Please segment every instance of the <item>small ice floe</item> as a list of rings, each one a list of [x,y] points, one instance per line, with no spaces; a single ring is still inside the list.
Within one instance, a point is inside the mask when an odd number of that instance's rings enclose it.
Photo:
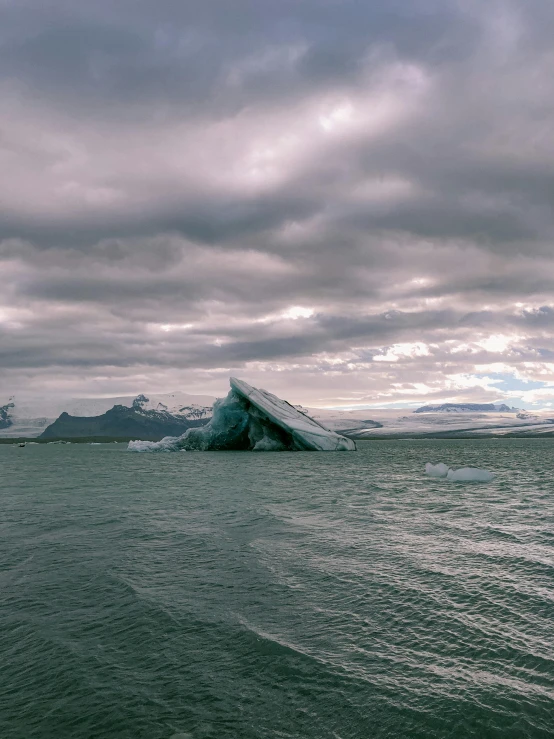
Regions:
[[[446,478],[448,474],[451,470],[445,463],[441,463],[434,465],[428,462],[425,466],[425,471],[427,475],[438,478]]]
[[[166,452],[181,451],[178,445],[179,437],[164,437],[163,439],[157,442],[142,440],[138,440],[130,441],[128,445],[128,450],[136,452]]]
[[[466,467],[455,470],[449,469],[447,476],[448,480],[456,482],[489,482],[493,480],[495,476],[494,474],[486,470],[477,468],[467,467]]]
[[[444,478],[454,482],[489,482],[494,479],[495,475],[489,471],[477,468],[469,467],[460,468],[456,470],[451,469],[446,464],[442,463],[434,465],[428,462],[425,466],[425,473],[431,477],[440,478]]]

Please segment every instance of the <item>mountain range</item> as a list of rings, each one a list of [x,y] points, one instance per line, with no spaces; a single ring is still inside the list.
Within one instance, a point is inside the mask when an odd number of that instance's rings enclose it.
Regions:
[[[0,407],[0,438],[41,438],[45,440],[91,437],[102,438],[137,439],[157,441],[165,436],[179,436],[191,427],[204,425],[212,417],[213,396],[174,392],[164,394],[59,400],[47,398],[8,398],[6,403]],[[432,437],[497,435],[514,434],[521,435],[554,434],[554,420],[552,411],[525,412],[506,404],[445,403],[406,409],[360,409],[352,410],[297,407],[326,427],[356,439],[415,436]]]
[[[211,418],[214,397],[206,395],[197,395],[176,392],[166,394],[127,396],[107,398],[82,398],[61,400],[38,398],[29,398],[22,400],[13,396],[0,409],[0,437],[39,437],[50,438],[62,436],[68,437],[100,436],[126,438],[137,436],[144,439],[156,440],[166,435],[183,433],[187,428],[205,423]]]
[[[415,410],[414,413],[441,412],[498,412],[517,413],[520,409],[514,407],[510,407],[504,403],[500,404],[457,403],[443,403],[445,404],[423,406]]]
[[[115,406],[100,416],[85,417],[68,415],[65,411],[51,424],[45,430],[39,437],[47,439],[95,437],[112,438],[131,438],[135,439],[157,441],[166,436],[179,436],[192,427],[204,425],[210,417],[198,418],[186,418],[182,415],[173,415],[166,411],[148,410],[120,405]]]

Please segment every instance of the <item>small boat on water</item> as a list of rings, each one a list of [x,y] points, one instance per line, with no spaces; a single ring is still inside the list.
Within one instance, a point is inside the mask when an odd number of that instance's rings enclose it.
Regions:
[[[20,449],[21,447],[25,447],[26,445],[26,443],[24,442],[20,443],[19,444]]]

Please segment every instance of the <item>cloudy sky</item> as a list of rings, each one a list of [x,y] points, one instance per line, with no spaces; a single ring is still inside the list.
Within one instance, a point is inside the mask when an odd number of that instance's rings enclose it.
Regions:
[[[31,392],[83,396],[172,391],[225,393],[230,373],[296,401],[321,407],[505,400],[532,408],[554,404],[554,5],[548,0],[375,0],[93,0],[0,0],[0,397]]]

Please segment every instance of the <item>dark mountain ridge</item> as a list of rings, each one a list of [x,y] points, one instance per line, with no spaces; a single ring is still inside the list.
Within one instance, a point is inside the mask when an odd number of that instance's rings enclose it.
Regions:
[[[189,428],[205,425],[209,419],[187,419],[173,415],[167,411],[151,410],[142,410],[137,404],[130,408],[122,405],[116,405],[111,409],[99,416],[84,417],[72,416],[65,412],[60,415],[57,420],[45,429],[39,438],[69,438],[92,437],[133,438],[143,440],[158,441],[166,436],[179,436]]]

